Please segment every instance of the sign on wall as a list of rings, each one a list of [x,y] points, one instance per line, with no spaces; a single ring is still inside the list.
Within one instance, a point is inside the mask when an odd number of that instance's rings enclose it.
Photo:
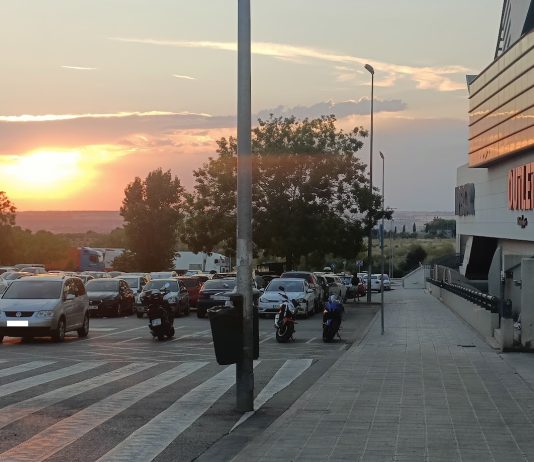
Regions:
[[[511,210],[534,210],[534,162],[533,162],[511,169],[508,175],[508,208]]]
[[[472,182],[464,185],[458,186],[455,189],[455,215],[462,216],[475,215],[475,186]]]

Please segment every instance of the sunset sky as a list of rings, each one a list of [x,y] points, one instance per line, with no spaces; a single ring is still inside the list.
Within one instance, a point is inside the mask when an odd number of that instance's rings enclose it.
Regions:
[[[193,183],[192,171],[215,154],[215,139],[235,134],[237,75],[237,0],[5,0],[0,3],[2,30],[0,89],[0,190],[5,190],[19,210],[117,210],[120,206],[125,186],[137,176],[145,177],[154,168],[171,169],[189,190]],[[464,75],[477,73],[492,62],[503,0],[252,0],[252,99],[254,118],[276,115],[316,116],[336,113],[340,129],[369,124],[370,75],[362,68],[366,62],[375,67],[375,184],[382,184],[379,150],[386,155],[386,205],[403,210],[453,210],[456,168],[467,161],[467,95]],[[367,143],[360,155],[368,164],[369,154]]]

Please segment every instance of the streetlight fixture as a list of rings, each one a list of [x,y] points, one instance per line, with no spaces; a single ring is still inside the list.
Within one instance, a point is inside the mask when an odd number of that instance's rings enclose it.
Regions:
[[[381,334],[384,335],[384,200],[385,168],[385,158],[381,150],[379,153],[382,160],[382,208],[381,231]]]
[[[374,69],[370,64],[365,64],[364,68],[371,74],[371,117],[370,140],[370,144],[369,179],[370,207],[369,214],[368,253],[368,264],[367,287],[367,302],[371,304],[371,286],[372,264],[372,230],[373,226],[372,215],[372,205],[373,183],[373,124],[374,82]]]

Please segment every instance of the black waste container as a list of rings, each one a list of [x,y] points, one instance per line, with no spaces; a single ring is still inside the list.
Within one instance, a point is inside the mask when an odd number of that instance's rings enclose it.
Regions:
[[[217,306],[207,310],[210,322],[215,352],[217,362],[222,365],[234,364],[238,362],[242,353],[242,334],[243,330],[242,307],[242,297],[231,296],[234,306]],[[255,305],[253,312],[254,359],[258,359],[259,355],[259,318],[257,308]]]

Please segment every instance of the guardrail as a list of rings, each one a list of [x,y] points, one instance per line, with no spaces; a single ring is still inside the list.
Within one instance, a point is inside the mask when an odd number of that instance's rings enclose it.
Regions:
[[[497,297],[478,291],[474,289],[468,288],[456,283],[450,283],[436,280],[431,278],[426,278],[427,282],[449,291],[487,310],[500,315],[500,317],[507,318],[512,318],[511,301],[509,300],[505,301],[505,303],[501,304],[501,300]],[[502,305],[502,313],[501,311],[501,307]]]

